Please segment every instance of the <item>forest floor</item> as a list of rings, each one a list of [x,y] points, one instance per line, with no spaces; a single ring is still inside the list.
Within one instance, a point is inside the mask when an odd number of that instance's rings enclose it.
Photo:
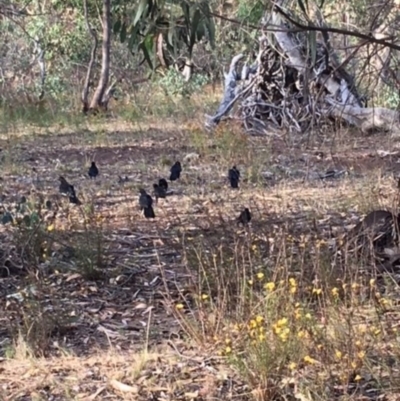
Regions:
[[[75,127],[28,128],[8,127],[0,137],[2,207],[13,215],[15,221],[27,214],[32,221],[1,225],[1,263],[0,292],[0,400],[196,400],[339,399],[356,400],[399,399],[399,339],[397,332],[399,309],[393,286],[390,293],[376,290],[374,297],[367,296],[361,285],[374,287],[374,281],[345,283],[342,276],[327,284],[325,275],[330,242],[358,222],[365,213],[375,208],[396,208],[397,182],[394,176],[400,175],[400,146],[388,137],[377,136],[363,137],[351,131],[297,142],[285,136],[265,138],[245,136],[233,123],[223,123],[213,134],[203,131],[200,120],[148,119],[130,122],[119,118],[88,122]],[[181,180],[169,184],[173,194],[155,204],[155,220],[145,220],[138,207],[138,188],[143,187],[151,194],[152,184],[162,177],[168,178],[170,165],[178,159],[184,165]],[[71,205],[58,194],[58,177],[62,174],[75,188],[83,206]],[[230,189],[227,180],[228,168],[235,164],[242,176],[239,190]],[[253,212],[250,228],[238,227],[235,220],[244,206]],[[86,173],[91,160],[95,160],[101,172],[98,178],[90,181]],[[318,177],[333,169],[346,171],[337,178],[323,180]],[[312,279],[302,286],[304,271],[312,272]],[[346,298],[334,298],[351,286],[352,293]],[[19,274],[22,266],[29,274]],[[118,177],[129,177],[121,184]],[[23,195],[27,202],[20,206]]]

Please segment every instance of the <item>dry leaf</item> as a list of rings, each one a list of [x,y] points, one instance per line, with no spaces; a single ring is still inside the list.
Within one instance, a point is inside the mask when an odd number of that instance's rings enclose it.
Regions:
[[[137,304],[134,308],[135,309],[143,309],[147,308],[147,304],[145,303],[141,303]]]
[[[79,278],[83,277],[80,275],[82,274],[76,273],[69,275],[66,280],[66,282],[68,282],[78,278]]]
[[[184,394],[185,397],[191,399],[196,399],[198,397],[199,393],[199,391],[197,390],[194,392],[188,392]]]
[[[137,394],[139,392],[139,388],[136,386],[131,386],[118,381],[114,379],[110,379],[109,384],[115,389],[124,392],[128,392]]]

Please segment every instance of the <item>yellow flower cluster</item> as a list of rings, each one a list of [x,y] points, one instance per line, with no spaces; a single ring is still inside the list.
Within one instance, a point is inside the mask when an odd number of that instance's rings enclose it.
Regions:
[[[313,288],[312,290],[312,294],[317,295],[321,295],[322,293],[322,289],[320,288]]]
[[[288,338],[290,333],[290,329],[288,326],[288,319],[286,318],[282,318],[277,321],[273,326],[273,330],[275,334],[279,337],[282,342],[286,342]]]
[[[262,316],[258,315],[253,319],[251,319],[248,325],[249,334],[251,338],[253,338],[256,344],[257,340],[261,342],[265,340],[266,339],[265,332],[264,323],[264,319]]]
[[[295,279],[293,278],[289,278],[289,287],[290,285],[289,291],[291,294],[295,294],[297,291],[297,283]]]

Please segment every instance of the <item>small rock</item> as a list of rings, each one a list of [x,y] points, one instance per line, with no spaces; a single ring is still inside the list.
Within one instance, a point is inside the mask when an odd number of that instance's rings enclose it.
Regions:
[[[264,178],[268,180],[272,180],[274,177],[274,173],[270,172],[271,171],[266,171],[261,173]]]
[[[198,153],[192,152],[194,153],[190,153],[185,156],[183,160],[186,162],[191,162],[195,160],[197,160],[201,157],[200,156]]]

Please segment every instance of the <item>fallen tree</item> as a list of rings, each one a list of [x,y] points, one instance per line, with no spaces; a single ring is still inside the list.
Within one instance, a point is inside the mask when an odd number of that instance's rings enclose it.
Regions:
[[[258,55],[250,67],[246,62],[239,72],[239,62],[244,58],[242,54],[235,56],[232,60],[229,70],[225,75],[225,86],[223,98],[215,115],[206,117],[206,128],[211,129],[229,116],[241,120],[247,132],[266,135],[277,134],[281,128],[302,133],[315,126],[320,128],[339,119],[366,132],[373,130],[384,130],[400,135],[399,127],[400,115],[396,110],[366,107],[366,102],[357,90],[354,77],[349,74],[345,68],[361,47],[373,43],[399,51],[400,47],[391,42],[386,42],[384,38],[365,35],[358,32],[346,32],[361,39],[348,58],[341,63],[331,44],[329,33],[347,33],[339,29],[326,27],[322,17],[318,14],[318,25],[301,25],[282,8],[280,4],[276,4],[270,14],[264,17]],[[321,39],[317,41],[317,31]]]

